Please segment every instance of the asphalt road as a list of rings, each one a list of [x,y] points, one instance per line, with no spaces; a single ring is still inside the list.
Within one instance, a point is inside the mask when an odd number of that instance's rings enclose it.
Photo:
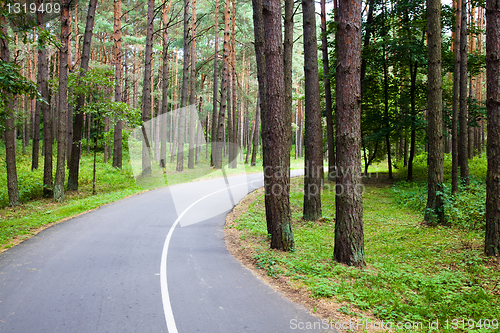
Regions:
[[[113,203],[49,228],[18,245],[0,254],[0,332],[167,332],[171,333],[214,332],[325,332],[325,324],[302,307],[291,302],[262,282],[232,257],[226,249],[222,230],[226,215],[234,205],[249,192],[262,186],[262,175],[247,175],[183,184],[151,191]],[[307,329],[313,325],[320,329]]]

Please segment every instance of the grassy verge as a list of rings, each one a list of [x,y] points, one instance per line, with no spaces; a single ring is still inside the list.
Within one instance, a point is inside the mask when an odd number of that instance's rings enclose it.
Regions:
[[[273,279],[285,279],[288,287],[300,291],[304,297],[321,302],[341,303],[331,313],[323,314],[326,318],[336,321],[341,314],[364,320],[380,321],[409,324],[400,331],[429,331],[429,325],[439,320],[439,331],[447,332],[466,331],[485,332],[500,331],[500,265],[499,261],[485,258],[482,253],[484,233],[480,230],[465,231],[462,227],[428,227],[421,224],[422,217],[420,213],[397,204],[391,184],[383,181],[387,176],[380,174],[378,179],[365,179],[366,191],[363,195],[366,268],[358,269],[338,264],[332,260],[335,216],[335,195],[328,190],[323,193],[323,218],[319,221],[305,222],[301,219],[303,194],[301,178],[293,179],[291,198],[293,223],[296,251],[292,253],[285,253],[268,249],[263,195],[259,192],[227,227],[238,230],[237,245],[245,252],[254,267],[264,272]]]

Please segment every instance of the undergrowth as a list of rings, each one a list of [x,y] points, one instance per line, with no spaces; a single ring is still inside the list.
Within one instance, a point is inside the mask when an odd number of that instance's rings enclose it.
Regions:
[[[446,220],[450,224],[468,230],[484,230],[485,226],[486,176],[487,163],[485,154],[480,157],[476,157],[469,161],[470,185],[466,186],[459,184],[459,189],[457,193],[453,195],[451,193],[451,156],[447,153],[444,164],[445,178],[443,196]],[[427,154],[417,155],[414,161],[414,168],[415,172],[414,177],[415,181],[410,183],[403,181],[396,184],[393,189],[396,200],[399,205],[409,208],[417,212],[423,213],[426,209],[427,193]],[[403,168],[401,173],[405,176],[407,172],[407,168]]]

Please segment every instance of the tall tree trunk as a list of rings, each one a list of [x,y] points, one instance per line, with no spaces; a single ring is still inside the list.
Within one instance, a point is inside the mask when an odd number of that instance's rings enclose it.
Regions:
[[[34,117],[33,129],[32,161],[32,170],[38,169],[39,159],[40,125],[40,116],[43,102],[37,100],[36,105]],[[47,59],[45,47],[42,46],[38,51],[38,69],[37,82],[38,90],[41,94],[42,90],[42,86],[47,84]],[[43,13],[39,11],[37,13],[37,24],[39,29],[45,29],[45,26],[43,18]],[[36,0],[36,7],[44,6],[43,0]],[[42,96],[48,102],[47,94]],[[43,70],[42,65],[45,69],[45,73],[41,72]]]
[[[413,160],[415,155],[416,135],[416,116],[417,118],[416,109],[416,91],[417,89],[416,84],[416,80],[418,72],[418,63],[410,61],[410,82],[410,97],[411,119],[412,117],[411,123],[410,144],[409,151],[408,164],[408,168],[407,181],[412,183],[413,179]]]
[[[339,5],[337,27],[337,74],[336,83],[337,89],[336,93],[337,117],[337,164],[338,176],[337,180],[335,237],[334,252],[334,260],[353,266],[365,266],[364,247],[362,193],[360,156],[361,144],[360,118],[361,114],[361,86],[360,82],[361,44],[361,28],[362,24],[361,15],[362,0],[340,0]]]
[[[319,84],[316,29],[315,8],[314,0],[302,0],[303,18],[304,56],[305,92],[305,160],[304,183],[304,193],[303,216],[304,220],[314,220],[318,219],[322,216],[321,205],[321,180],[323,166],[322,153],[322,138],[321,115],[319,95]]]
[[[460,55],[461,57],[460,48],[461,14],[462,7],[461,0],[456,0],[456,18],[453,48],[454,56],[453,92],[452,119],[452,176],[452,189],[451,187],[452,194],[458,192],[458,168],[459,164],[458,155],[458,133],[457,129],[458,125],[458,117],[460,106],[460,66],[461,62]]]
[[[232,148],[234,144],[233,141],[233,129],[234,125],[233,120],[233,110],[231,106],[232,95],[231,94],[232,88],[232,84],[231,53],[232,55],[231,45],[229,51],[228,66],[228,76],[227,99],[227,113],[228,117],[227,124],[227,148],[230,148],[227,152],[228,158],[228,168],[232,168],[232,162],[234,158],[233,153],[235,152]]]
[[[254,32],[254,44],[257,68],[258,90],[259,97],[258,97],[260,120],[264,120],[266,116],[267,106],[267,91],[265,51],[264,26],[264,20],[262,10],[263,4],[263,0],[252,0],[253,10]],[[257,139],[253,139],[258,141],[254,147],[258,147],[259,135],[259,127],[257,123],[259,118],[256,119],[255,135],[257,135]],[[266,124],[262,123],[261,133],[264,133],[266,129]],[[269,235],[271,232],[269,221],[267,221],[267,229]],[[253,162],[253,155],[252,160]]]
[[[264,171],[266,220],[271,229],[271,248],[289,251],[294,250],[294,241],[291,220],[291,215],[289,197],[290,169],[290,150],[288,145],[291,133],[285,108],[284,91],[283,49],[281,19],[281,0],[264,0],[262,10],[264,21],[264,40],[265,48],[267,109],[261,123],[266,123],[265,130],[262,134],[263,148],[263,163]]]
[[[43,119],[43,145],[44,165],[43,188],[43,197],[52,197],[53,193],[52,152],[53,139],[52,128],[52,120],[51,116],[50,105],[45,103],[41,103],[41,108]],[[50,104],[50,98],[48,84],[49,69],[48,68],[48,52],[47,48],[39,49],[39,58],[38,62],[39,70],[38,74],[42,78],[39,86],[41,97],[45,99]]]
[[[190,46],[189,41],[189,0],[184,0],[184,34],[183,75],[183,79],[181,93],[181,101],[179,119],[178,145],[177,146],[177,160],[176,171],[183,171],[184,165],[184,149],[186,125],[187,100],[188,96],[189,78]]]
[[[54,200],[58,202],[64,201],[65,162],[67,133],[66,129],[67,121],[67,111],[68,107],[67,102],[67,86],[68,64],[68,48],[69,26],[69,8],[70,4],[69,0],[62,0],[61,7],[61,42],[59,62],[59,110],[58,114],[57,161],[54,189]]]
[[[196,122],[197,118],[196,114],[197,110],[196,105],[196,68],[195,70],[196,62],[196,0],[193,0],[192,5],[192,34],[191,57],[191,63],[190,86],[190,102],[189,112],[190,116],[189,127],[189,144],[188,167],[189,169],[193,169],[195,160],[195,146],[196,142],[195,138],[196,132]]]
[[[441,53],[441,0],[427,0],[427,20],[428,52],[428,142],[429,149],[428,156],[428,191],[427,208],[425,214],[424,220],[430,223],[443,224],[445,221],[443,199],[443,191],[444,173],[443,169],[444,157],[443,144],[442,103]]]
[[[256,160],[259,142],[259,129],[260,123],[259,125],[260,115],[260,110],[262,103],[260,103],[260,97],[259,95],[257,102],[256,114],[255,119],[255,123],[253,132],[252,141],[253,142],[252,147],[251,166],[256,166]],[[250,146],[249,145],[248,150],[250,150]]]
[[[467,70],[467,0],[462,0],[462,15],[460,43],[461,62],[460,65],[460,106],[459,129],[459,159],[460,175],[462,183],[467,187],[469,184],[468,151],[468,122],[467,99],[468,95],[467,84],[468,79]]]
[[[487,96],[486,100],[487,114],[487,131],[488,135],[487,146],[487,154],[488,164],[486,185],[487,183],[486,212],[485,254],[489,256],[493,256],[500,257],[500,84],[499,80],[500,74],[500,2],[493,0],[486,0],[486,56]]]
[[[237,79],[236,75],[235,46],[235,23],[236,19],[235,12],[236,14],[235,0],[232,0],[232,26],[231,39],[232,37],[231,46],[231,69],[232,77],[231,81],[232,103],[232,118],[233,122],[232,127],[232,140],[233,144],[231,147],[232,151],[231,168],[237,168],[238,144],[238,121],[237,110],[236,87],[236,83]]]
[[[116,82],[115,86],[114,97],[115,102],[122,102],[121,89],[121,35],[121,0],[114,0],[114,51],[115,73],[115,78]],[[122,138],[123,120],[117,119],[114,128],[113,161],[111,166],[121,169],[122,167]]]
[[[153,30],[154,10],[154,0],[148,0],[148,9],[147,18],[146,37],[145,58],[143,91],[142,119],[143,123],[142,132],[143,136],[142,147],[142,175],[146,176],[151,174],[151,147],[150,143],[152,138],[150,134],[151,132],[151,112],[152,98],[151,94],[152,66]]]
[[[328,46],[326,24],[326,0],[321,0],[321,37],[322,57],[324,81],[325,97],[326,126],[327,132],[328,158],[328,181],[335,181],[336,171],[335,149],[335,145],[333,125],[333,116],[332,99],[331,86],[330,71],[328,50]]]
[[[81,141],[83,136],[84,120],[84,115],[81,109],[83,108],[85,101],[85,96],[80,94],[77,98],[77,104],[75,110],[75,116],[73,132],[73,140],[72,145],[68,179],[68,190],[78,190],[79,163],[81,154]],[[88,69],[90,57],[92,34],[94,23],[96,7],[97,7],[97,0],[90,0],[89,5],[83,44],[81,60],[81,75],[83,76]],[[87,153],[89,153],[90,141],[90,134],[87,140]]]
[[[218,118],[218,65],[219,35],[219,21],[218,17],[219,9],[219,0],[215,0],[215,12],[214,35],[214,62],[213,85],[213,107],[212,116],[211,139],[211,165],[214,166],[217,149],[217,140]]]
[[[223,55],[223,65],[221,83],[221,98],[219,114],[217,118],[218,119],[217,128],[217,139],[214,166],[217,169],[222,168],[223,151],[223,147],[225,143],[225,133],[224,129],[225,115],[227,107],[228,83],[229,48],[229,29],[230,7],[230,0],[225,0],[224,11],[224,32]]]
[[[162,17],[163,35],[162,67],[162,99],[160,113],[162,116],[160,117],[161,121],[160,144],[160,160],[159,164],[161,168],[166,168],[167,135],[167,120],[165,117],[168,111],[168,78],[169,74],[168,65],[168,32],[167,28],[168,22],[168,14],[171,7],[172,1],[170,1],[168,7],[165,1],[163,11]],[[170,131],[172,131],[172,126],[170,126]]]
[[[5,135],[6,157],[7,182],[9,206],[16,206],[20,204],[16,159],[16,147],[15,124],[15,117],[14,113],[15,97],[9,94],[6,94],[5,113]],[[3,36],[0,37],[0,59],[5,62],[10,62],[10,57],[8,39],[3,37],[8,35],[8,25],[4,17],[0,15],[0,24],[2,28],[2,32]]]
[[[389,80],[388,73],[387,52],[385,42],[385,37],[382,49],[383,55],[383,64],[384,86],[384,122],[387,129],[387,132],[385,136],[385,140],[387,152],[388,166],[388,178],[393,180],[392,167],[391,150],[390,137],[391,129],[390,131],[391,125],[389,115]]]
[[[284,46],[283,44],[284,65],[285,91],[284,90],[285,100],[285,110],[287,119],[286,121],[287,125],[292,123],[293,92],[293,84],[292,80],[293,68],[293,40],[294,18],[294,0],[284,0]],[[290,135],[289,149],[291,149],[291,140],[292,136]]]

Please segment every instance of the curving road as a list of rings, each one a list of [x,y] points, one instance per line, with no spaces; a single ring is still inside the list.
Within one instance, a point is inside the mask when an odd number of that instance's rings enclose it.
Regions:
[[[214,332],[324,332],[320,320],[303,308],[289,301],[257,278],[230,255],[226,249],[222,230],[226,215],[235,204],[251,191],[262,186],[262,175],[246,175],[184,184],[151,191],[110,204],[47,229],[18,245],[0,254],[0,332],[167,332],[171,333]],[[304,329],[315,324],[319,329]]]

